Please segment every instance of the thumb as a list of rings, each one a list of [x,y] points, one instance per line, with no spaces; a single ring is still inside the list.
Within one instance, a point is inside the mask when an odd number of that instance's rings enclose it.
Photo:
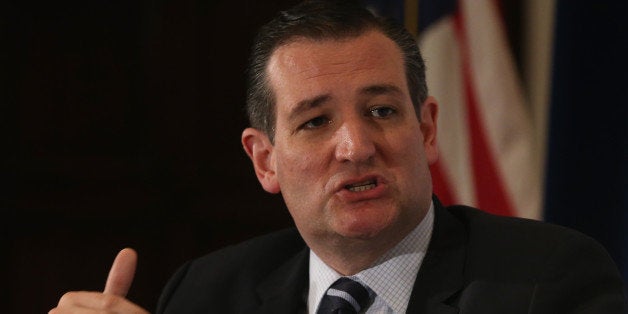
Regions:
[[[103,293],[108,294],[112,294],[125,297],[132,283],[135,272],[137,260],[137,254],[132,248],[125,248],[120,251],[116,257],[113,263],[109,273]]]

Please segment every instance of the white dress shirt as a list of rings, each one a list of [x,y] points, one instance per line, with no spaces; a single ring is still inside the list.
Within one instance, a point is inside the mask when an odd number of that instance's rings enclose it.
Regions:
[[[432,202],[424,219],[399,243],[375,262],[373,266],[349,277],[367,286],[371,296],[375,295],[373,302],[365,313],[369,314],[380,313],[405,313],[407,309],[414,282],[427,250],[432,233],[434,216],[434,206]],[[310,250],[308,304],[307,302],[308,313],[314,314],[323,296],[327,290],[341,275],[323,262],[314,252]]]

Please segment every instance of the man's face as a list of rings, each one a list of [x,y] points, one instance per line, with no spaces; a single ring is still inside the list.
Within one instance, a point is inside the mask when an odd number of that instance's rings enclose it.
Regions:
[[[280,192],[300,232],[311,247],[322,241],[341,238],[364,239],[385,236],[397,238],[408,233],[422,218],[429,207],[432,189],[428,165],[436,161],[435,124],[437,105],[430,97],[422,107],[420,124],[409,96],[401,50],[389,39],[379,32],[371,31],[358,37],[339,40],[325,40],[297,39],[278,48],[271,57],[267,70],[268,78],[276,100],[276,130],[273,144],[259,131],[247,128],[243,135],[243,143],[254,163],[259,180],[268,192]]]

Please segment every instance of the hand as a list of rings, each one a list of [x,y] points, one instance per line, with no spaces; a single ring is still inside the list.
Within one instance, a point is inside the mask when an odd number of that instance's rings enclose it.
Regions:
[[[103,292],[89,292],[85,291],[69,292],[63,295],[59,301],[57,307],[49,311],[49,314],[80,313],[118,313],[141,314],[148,314],[148,312],[125,298],[132,283],[135,271],[137,260],[137,254],[133,249],[125,248],[119,252],[112,265]]]

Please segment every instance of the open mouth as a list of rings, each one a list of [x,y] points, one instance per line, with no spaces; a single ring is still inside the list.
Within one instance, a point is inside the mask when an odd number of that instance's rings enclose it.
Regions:
[[[355,192],[359,192],[369,190],[374,188],[377,186],[377,182],[375,179],[371,179],[373,180],[370,180],[353,184],[347,185],[344,187],[350,191]]]

